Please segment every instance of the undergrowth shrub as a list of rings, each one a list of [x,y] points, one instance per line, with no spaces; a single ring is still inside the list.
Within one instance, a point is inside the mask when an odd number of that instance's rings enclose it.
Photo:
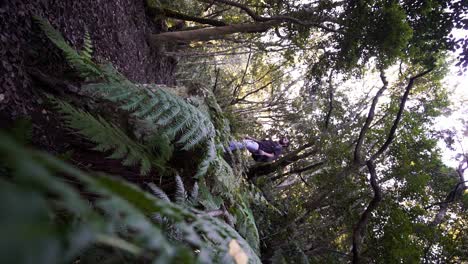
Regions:
[[[158,199],[131,184],[110,176],[84,172],[46,153],[23,148],[0,131],[0,195],[2,199],[0,225],[2,236],[0,240],[0,263],[28,263],[32,260],[37,263],[62,263],[66,262],[95,263],[91,261],[104,259],[110,263],[130,262],[135,263],[149,262],[156,263],[234,263],[233,248],[238,247],[236,253],[248,257],[249,263],[261,263],[254,251],[244,239],[229,225],[200,211]],[[169,238],[158,222],[151,219],[155,213],[169,220],[180,232],[177,239]]]

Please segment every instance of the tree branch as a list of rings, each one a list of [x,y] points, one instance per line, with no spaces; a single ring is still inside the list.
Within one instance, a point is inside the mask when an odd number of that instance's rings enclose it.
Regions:
[[[318,168],[325,164],[325,161],[320,161],[313,163],[297,169],[291,170],[281,175],[274,177],[271,178],[272,181],[278,180],[281,176],[282,177],[293,174],[299,174],[300,177],[303,182],[307,184],[304,180],[301,175],[302,172],[305,172],[314,169]]]
[[[241,82],[234,88],[232,97],[235,98],[237,98],[239,92],[238,92],[240,88],[243,84],[245,79],[246,74],[247,76],[248,67],[249,67],[252,55],[252,53],[250,50],[249,55],[246,64],[246,66],[241,79]],[[236,100],[237,99],[233,99],[231,102],[231,105],[233,105]]]
[[[332,83],[333,69],[330,73],[329,80],[329,109],[326,116],[325,121],[325,130],[327,130],[329,126],[331,116],[333,109],[334,91]]]
[[[383,83],[383,85],[378,91],[374,97],[366,119],[365,123],[360,132],[356,145],[354,153],[354,163],[358,165],[362,162],[361,151],[365,136],[374,118],[375,114],[375,109],[377,104],[380,97],[387,88],[388,86],[388,82],[384,74],[384,70],[380,68],[380,77]]]
[[[363,236],[364,236],[367,224],[371,214],[378,206],[382,199],[382,195],[380,187],[377,180],[377,176],[373,159],[366,162],[370,175],[370,183],[374,193],[374,197],[373,198],[361,216],[353,231],[352,243],[353,243],[352,249],[353,259],[352,263],[360,263],[360,253],[363,240]]]
[[[431,68],[416,75],[412,77],[411,77],[405,90],[405,92],[401,100],[398,113],[392,126],[386,141],[381,147],[370,159],[370,160],[374,160],[382,154],[389,146],[392,142],[394,138],[396,130],[401,120],[405,105],[409,95],[410,91],[414,85],[415,80],[419,78],[424,76],[429,73],[434,69],[432,68]]]
[[[435,206],[443,206],[446,204],[454,202],[459,196],[455,195],[460,192],[459,191],[460,189],[464,189],[466,188],[465,183],[467,183],[468,181],[460,181],[462,182],[458,182],[455,186],[449,193],[446,197],[444,201],[431,204],[423,208],[427,210]],[[462,188],[459,187],[463,184]]]

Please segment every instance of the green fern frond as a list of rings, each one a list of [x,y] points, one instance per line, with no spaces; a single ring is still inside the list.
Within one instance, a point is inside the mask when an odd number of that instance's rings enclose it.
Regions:
[[[89,61],[92,61],[92,57],[93,47],[89,31],[86,30],[85,32],[84,41],[83,47],[81,51],[81,56],[85,59]]]
[[[60,32],[54,29],[47,20],[36,16],[34,16],[35,21],[36,20],[40,27],[47,36],[58,48],[62,50],[67,60],[73,68],[75,68],[80,75],[85,78],[98,78],[102,76],[98,66],[91,61],[87,59],[88,57],[80,54],[75,50],[68,45],[63,37]]]
[[[189,127],[185,130],[183,134],[176,143],[182,145],[184,145],[188,143],[191,138],[196,137],[199,132],[198,130],[203,129],[199,127],[197,127],[194,129],[191,127],[189,122],[194,120],[188,120]]]
[[[144,144],[147,148],[149,150],[153,153],[154,153],[157,158],[156,162],[155,163],[157,167],[158,165],[159,164],[164,164],[168,161],[169,161],[172,156],[174,150],[167,135],[163,134],[153,134],[148,138],[144,140]]]
[[[166,103],[162,105],[161,105],[156,108],[156,110],[153,109],[153,113],[152,111],[145,119],[151,122],[155,123],[164,112],[169,110],[169,109],[174,106],[168,103],[166,105]],[[161,101],[164,102],[164,100]]]
[[[121,89],[117,91],[119,92],[111,95],[107,98],[105,98],[111,101],[121,101],[126,100],[130,97],[134,95],[134,91],[130,90],[125,90]]]
[[[215,162],[218,158],[216,150],[216,147],[212,138],[207,145],[205,151],[205,155],[202,160],[198,166],[196,175],[193,177],[198,178],[206,174],[208,170]]]
[[[175,176],[176,190],[174,196],[174,202],[179,205],[186,207],[194,207],[197,205],[198,185],[197,183],[194,184],[190,198],[186,191],[182,178],[178,175]],[[166,201],[171,202],[171,201],[167,194],[153,183],[149,183],[147,184],[155,196]]]
[[[187,194],[185,190],[184,184],[181,177],[178,175],[176,175],[175,180],[176,184],[176,188],[175,199],[176,203],[182,205],[186,203],[188,196],[187,198]]]
[[[148,100],[148,101],[144,106],[140,107],[140,110],[136,112],[134,112],[134,115],[139,118],[143,118],[145,117],[160,103],[161,99],[157,97],[152,97],[152,98]]]
[[[204,141],[212,136],[209,130],[204,128],[205,127],[200,127],[193,135],[182,142],[178,141],[184,145],[183,149],[185,150],[189,150],[199,143]]]
[[[143,117],[147,122],[156,124],[160,126],[161,132],[167,135],[172,139],[178,137],[176,143],[182,146],[182,149],[187,150],[191,149],[198,145],[206,144],[215,144],[212,140],[216,133],[213,125],[207,116],[194,106],[187,103],[182,99],[160,87],[153,85],[142,86],[131,84],[122,85],[111,83],[109,85],[103,84],[95,85],[97,84],[88,85],[84,88],[101,94],[110,100],[120,104],[123,109],[129,111],[136,117]],[[199,166],[201,169],[197,175],[203,175],[207,170],[215,155],[208,155],[209,159]],[[216,147],[213,145],[211,149]]]
[[[126,157],[122,163],[123,165],[128,166],[132,166],[136,165],[142,160],[146,158],[141,158],[141,153],[138,152],[140,151],[131,148],[130,146],[129,148],[129,152],[128,152]],[[142,174],[144,175],[143,172]]]
[[[129,111],[134,111],[138,106],[142,105],[142,102],[148,97],[145,95],[138,95],[132,98],[131,98],[127,104],[122,106],[121,108],[124,110]]]
[[[166,126],[166,132],[169,137],[174,138],[178,134],[185,130],[190,126],[190,122],[194,120],[188,115],[184,116],[179,116],[174,118],[173,121]]]
[[[158,187],[153,183],[148,183],[147,185],[151,190],[154,195],[159,198],[167,202],[168,202],[172,201],[170,199],[165,192]]]
[[[157,120],[157,124],[163,126],[168,126],[169,123],[173,121],[176,116],[180,113],[181,109],[178,105],[175,105],[175,106],[171,108],[167,111]]]
[[[223,200],[219,197],[218,196],[214,197],[210,192],[204,181],[200,181],[199,190],[199,196],[198,201],[199,199],[200,204],[202,204],[206,210],[210,211],[212,210],[216,210],[220,208],[222,203],[223,203]]]
[[[93,95],[106,95],[111,91],[115,91],[113,92],[115,95],[116,91],[126,91],[125,87],[123,84],[115,82],[110,82],[108,83],[96,83],[88,84],[83,87],[87,92]]]
[[[78,130],[78,133],[97,144],[95,150],[105,151],[114,150],[112,154],[107,158],[118,159],[124,159],[123,165],[130,166],[140,164],[140,173],[145,176],[150,170],[152,162],[151,161],[152,156],[150,155],[145,147],[129,138],[124,132],[114,125],[109,123],[100,117],[96,118],[84,111],[75,108],[68,103],[52,98],[50,99],[56,104],[59,109],[59,112],[63,114],[67,125],[72,128]]]
[[[189,198],[191,203],[194,204],[198,202],[199,186],[197,182],[195,182],[190,193],[190,197]]]

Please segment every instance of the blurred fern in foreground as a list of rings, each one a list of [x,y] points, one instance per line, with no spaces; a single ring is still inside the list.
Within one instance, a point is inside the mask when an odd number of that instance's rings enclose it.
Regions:
[[[31,259],[36,263],[60,263],[80,260],[80,263],[90,263],[104,259],[110,263],[132,262],[173,263],[235,263],[230,249],[235,245],[241,246],[237,253],[246,256],[250,263],[260,263],[259,259],[246,241],[229,225],[210,216],[154,197],[132,185],[112,177],[101,175],[89,175],[45,153],[26,149],[15,143],[12,139],[0,132],[0,195],[2,199],[1,208],[0,227],[2,235],[0,239],[0,263],[30,263]],[[168,239],[158,223],[151,218],[155,213],[171,221],[181,231],[178,240]]]

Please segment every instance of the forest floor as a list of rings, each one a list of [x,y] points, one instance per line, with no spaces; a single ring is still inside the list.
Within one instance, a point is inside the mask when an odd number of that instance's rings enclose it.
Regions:
[[[44,88],[33,73],[39,72],[50,80],[63,79],[71,70],[61,53],[45,36],[34,21],[32,16],[39,16],[46,19],[58,30],[62,33],[69,44],[78,49],[82,48],[85,32],[89,32],[94,47],[93,59],[110,62],[131,81],[143,83],[173,84],[176,62],[173,58],[165,56],[156,49],[149,46],[146,41],[148,34],[165,31],[163,24],[155,21],[145,12],[145,0],[118,0],[114,1],[94,0],[52,0],[32,1],[0,1],[0,128],[10,128],[15,120],[26,117],[32,121],[33,132],[32,145],[56,154],[62,154],[72,148],[72,162],[82,167],[100,169],[112,173],[120,173],[123,168],[119,161],[102,159],[102,153],[89,151],[90,144],[64,130],[58,117],[41,99]],[[129,178],[138,176],[138,168],[123,173]],[[79,82],[71,84],[79,88]]]

